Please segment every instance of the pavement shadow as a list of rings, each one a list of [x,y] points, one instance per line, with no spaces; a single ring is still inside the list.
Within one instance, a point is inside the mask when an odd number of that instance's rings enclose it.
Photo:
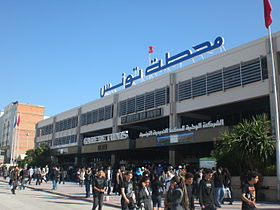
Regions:
[[[47,201],[51,203],[63,204],[67,204],[72,205],[70,204],[79,205],[90,205],[88,203],[84,203],[70,202],[65,202],[55,201],[57,202],[53,201]]]

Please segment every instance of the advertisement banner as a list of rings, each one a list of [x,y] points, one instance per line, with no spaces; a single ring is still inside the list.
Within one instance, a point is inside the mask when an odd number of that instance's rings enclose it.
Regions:
[[[184,132],[180,133],[174,133],[156,137],[158,147],[159,146],[163,146],[173,144],[182,144],[188,142],[190,142],[194,140],[194,132]]]

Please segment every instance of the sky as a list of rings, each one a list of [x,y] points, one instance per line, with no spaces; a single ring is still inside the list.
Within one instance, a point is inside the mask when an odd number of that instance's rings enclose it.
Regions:
[[[99,93],[101,87],[108,83],[116,84],[120,82],[122,72],[129,74],[133,73],[133,68],[137,66],[144,69],[148,66],[148,46],[155,46],[153,57],[164,59],[165,53],[169,52],[174,55],[190,48],[194,45],[207,41],[214,41],[216,37],[220,36],[224,37],[226,51],[230,49],[268,35],[268,32],[264,25],[263,0],[236,0],[232,1],[218,0],[168,0],[46,0],[0,0],[0,110],[4,109],[9,103],[15,101],[45,106],[45,116],[52,116],[100,98]],[[280,31],[280,0],[271,0],[273,21],[271,25],[272,32]]]

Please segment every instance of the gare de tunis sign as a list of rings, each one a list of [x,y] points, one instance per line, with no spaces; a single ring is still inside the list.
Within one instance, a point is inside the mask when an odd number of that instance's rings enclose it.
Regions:
[[[123,87],[124,88],[128,88],[132,86],[137,80],[143,79],[144,75],[146,77],[157,73],[167,69],[175,65],[179,64],[196,57],[219,48],[223,47],[224,43],[224,41],[223,37],[219,36],[214,41],[214,43],[210,42],[211,41],[206,41],[200,44],[191,47],[195,50],[194,51],[190,50],[186,50],[175,55],[171,56],[169,52],[166,53],[165,59],[165,63],[163,66],[163,62],[162,59],[159,60],[155,59],[151,62],[151,64],[145,69],[145,73],[144,71],[138,67],[132,69],[139,74],[137,75],[130,74],[126,76],[126,75],[127,74],[123,73],[122,74],[121,82],[113,86],[110,82],[109,84],[103,86],[100,90],[100,97],[104,97],[104,96],[116,91],[116,89]]]

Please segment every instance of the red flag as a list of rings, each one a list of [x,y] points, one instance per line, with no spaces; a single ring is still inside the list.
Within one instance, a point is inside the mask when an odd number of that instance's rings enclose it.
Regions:
[[[153,46],[149,46],[149,52],[147,53],[153,53],[154,51],[152,50],[156,48]]]
[[[269,27],[272,22],[272,18],[271,14],[272,8],[270,1],[271,0],[263,0],[264,8],[264,12],[265,24],[266,28],[270,28]]]
[[[20,122],[20,116],[19,114],[17,121],[17,126],[19,126]]]

